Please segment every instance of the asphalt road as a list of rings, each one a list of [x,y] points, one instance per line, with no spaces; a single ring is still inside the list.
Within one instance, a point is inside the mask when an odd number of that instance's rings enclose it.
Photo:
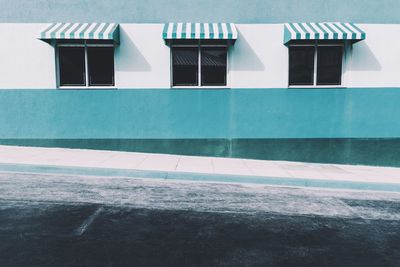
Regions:
[[[78,177],[54,175],[12,174],[2,173],[0,177],[0,266],[400,266],[400,194],[392,193],[322,190],[245,185],[181,182],[153,180],[96,177]]]

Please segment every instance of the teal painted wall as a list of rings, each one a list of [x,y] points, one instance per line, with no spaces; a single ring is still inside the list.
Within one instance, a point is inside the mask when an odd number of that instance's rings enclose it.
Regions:
[[[358,89],[245,89],[223,90],[165,90],[161,89],[127,90],[0,90],[0,138],[45,138],[49,139],[72,138],[96,138],[167,139],[194,138],[198,139],[217,138],[227,139],[235,138],[400,138],[400,89],[381,88],[371,89]]]
[[[104,0],[37,0],[33,1],[21,0],[0,0],[0,22],[47,22],[62,21],[69,22],[98,21],[111,22],[162,23],[170,21],[223,21],[241,23],[280,23],[290,21],[350,21],[358,23],[400,23],[400,2],[396,0],[348,0],[344,1],[330,0],[206,0]]]

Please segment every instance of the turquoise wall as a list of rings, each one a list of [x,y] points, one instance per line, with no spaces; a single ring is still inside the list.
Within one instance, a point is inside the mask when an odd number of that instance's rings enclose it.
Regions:
[[[245,89],[223,90],[173,90],[155,89],[131,90],[0,90],[0,138],[46,138],[50,139],[71,138],[98,138],[165,139],[193,138],[210,139],[220,138],[224,139],[237,138],[387,138],[400,137],[400,89],[382,88],[371,89],[359,88],[357,89]]]
[[[72,22],[94,21],[109,22],[117,22],[162,23],[172,21],[221,21],[241,23],[279,23],[291,21],[350,21],[358,23],[400,23],[400,2],[396,0],[348,0],[344,1],[332,0],[196,0],[78,0],[37,0],[33,1],[21,0],[0,0],[0,22],[53,22],[57,21]]]

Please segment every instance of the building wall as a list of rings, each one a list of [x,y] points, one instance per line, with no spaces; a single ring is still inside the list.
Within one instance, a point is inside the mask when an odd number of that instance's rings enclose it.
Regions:
[[[397,43],[388,37],[397,38],[400,28],[399,24],[358,24],[367,34],[367,40],[355,44],[348,55],[345,76],[347,89],[288,89],[288,52],[283,43],[283,24],[238,24],[239,38],[229,52],[229,84],[232,89],[210,90],[170,89],[170,52],[161,37],[163,24],[121,24],[121,44],[115,51],[116,87],[123,90],[56,90],[54,47],[37,39],[38,33],[48,24],[22,23],[0,23],[1,38],[6,38],[6,42],[1,42],[0,57],[0,144],[65,146],[152,152],[241,157],[271,159],[400,166],[400,127],[398,121],[400,94],[399,62],[400,54]]]
[[[349,21],[357,23],[400,23],[400,6],[398,0],[347,0],[343,2],[335,0],[220,0],[115,0],[64,0],[37,0],[33,1],[21,0],[0,0],[0,22],[31,22],[78,21],[88,21],[93,22],[98,21],[128,23],[163,23],[171,21],[178,22],[220,22],[251,23],[272,23],[321,21]]]
[[[54,48],[43,42],[37,39],[38,33],[46,24],[0,24],[0,31],[3,38],[0,43],[0,89],[14,88],[18,89],[23,88],[55,88],[56,71],[55,70],[55,55]]]
[[[229,72],[228,81],[228,88],[287,88],[288,80],[288,49],[283,44],[283,36],[284,28],[283,24],[237,24],[239,37],[234,46],[230,47],[228,65]],[[116,87],[120,89],[165,88],[170,88],[170,50],[162,38],[163,24],[121,24],[120,28],[121,36],[121,44],[116,48],[115,63]],[[39,33],[48,24],[40,24],[20,23],[14,24],[0,23],[0,31],[3,36],[7,36],[7,42],[3,42],[0,54],[2,61],[0,65],[0,88],[30,89],[39,88],[56,88],[54,48],[47,43],[37,39]],[[348,55],[345,66],[345,86],[350,88],[357,87],[400,87],[399,65],[400,59],[400,51],[396,42],[386,40],[390,36],[396,36],[400,31],[400,25],[376,24],[358,24],[367,34],[367,39],[354,44]]]
[[[400,90],[385,88],[364,88],[360,89],[303,89],[289,90],[285,89],[187,90],[142,89],[132,90],[0,90],[0,139],[12,138],[79,139],[97,138],[128,139],[215,139],[288,138],[395,138],[400,137],[400,126],[398,122]]]
[[[387,88],[361,88],[359,89],[302,89],[290,90],[286,89],[186,90],[174,90],[154,89],[93,91],[87,90],[0,90],[0,144],[100,149],[162,153],[282,160],[360,164],[391,166],[400,166],[400,126],[398,122],[400,90]]]
[[[121,88],[170,88],[170,50],[162,38],[163,25],[159,24],[145,24],[141,25],[135,24],[124,24],[120,26],[120,40],[121,44],[115,49],[115,71],[116,87]]]

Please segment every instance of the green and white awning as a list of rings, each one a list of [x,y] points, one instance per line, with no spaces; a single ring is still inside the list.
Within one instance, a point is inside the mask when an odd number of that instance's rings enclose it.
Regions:
[[[217,39],[236,40],[238,36],[237,30],[234,23],[168,23],[164,25],[163,36],[164,39]]]
[[[54,23],[50,25],[40,33],[40,39],[46,40],[55,39],[68,39],[91,40],[113,40],[119,44],[119,25],[115,23]]]
[[[355,42],[366,39],[366,33],[359,28],[353,23],[342,23],[336,22],[332,23],[327,22],[323,23],[286,23],[285,25],[284,42],[285,44],[293,40],[350,40]]]

